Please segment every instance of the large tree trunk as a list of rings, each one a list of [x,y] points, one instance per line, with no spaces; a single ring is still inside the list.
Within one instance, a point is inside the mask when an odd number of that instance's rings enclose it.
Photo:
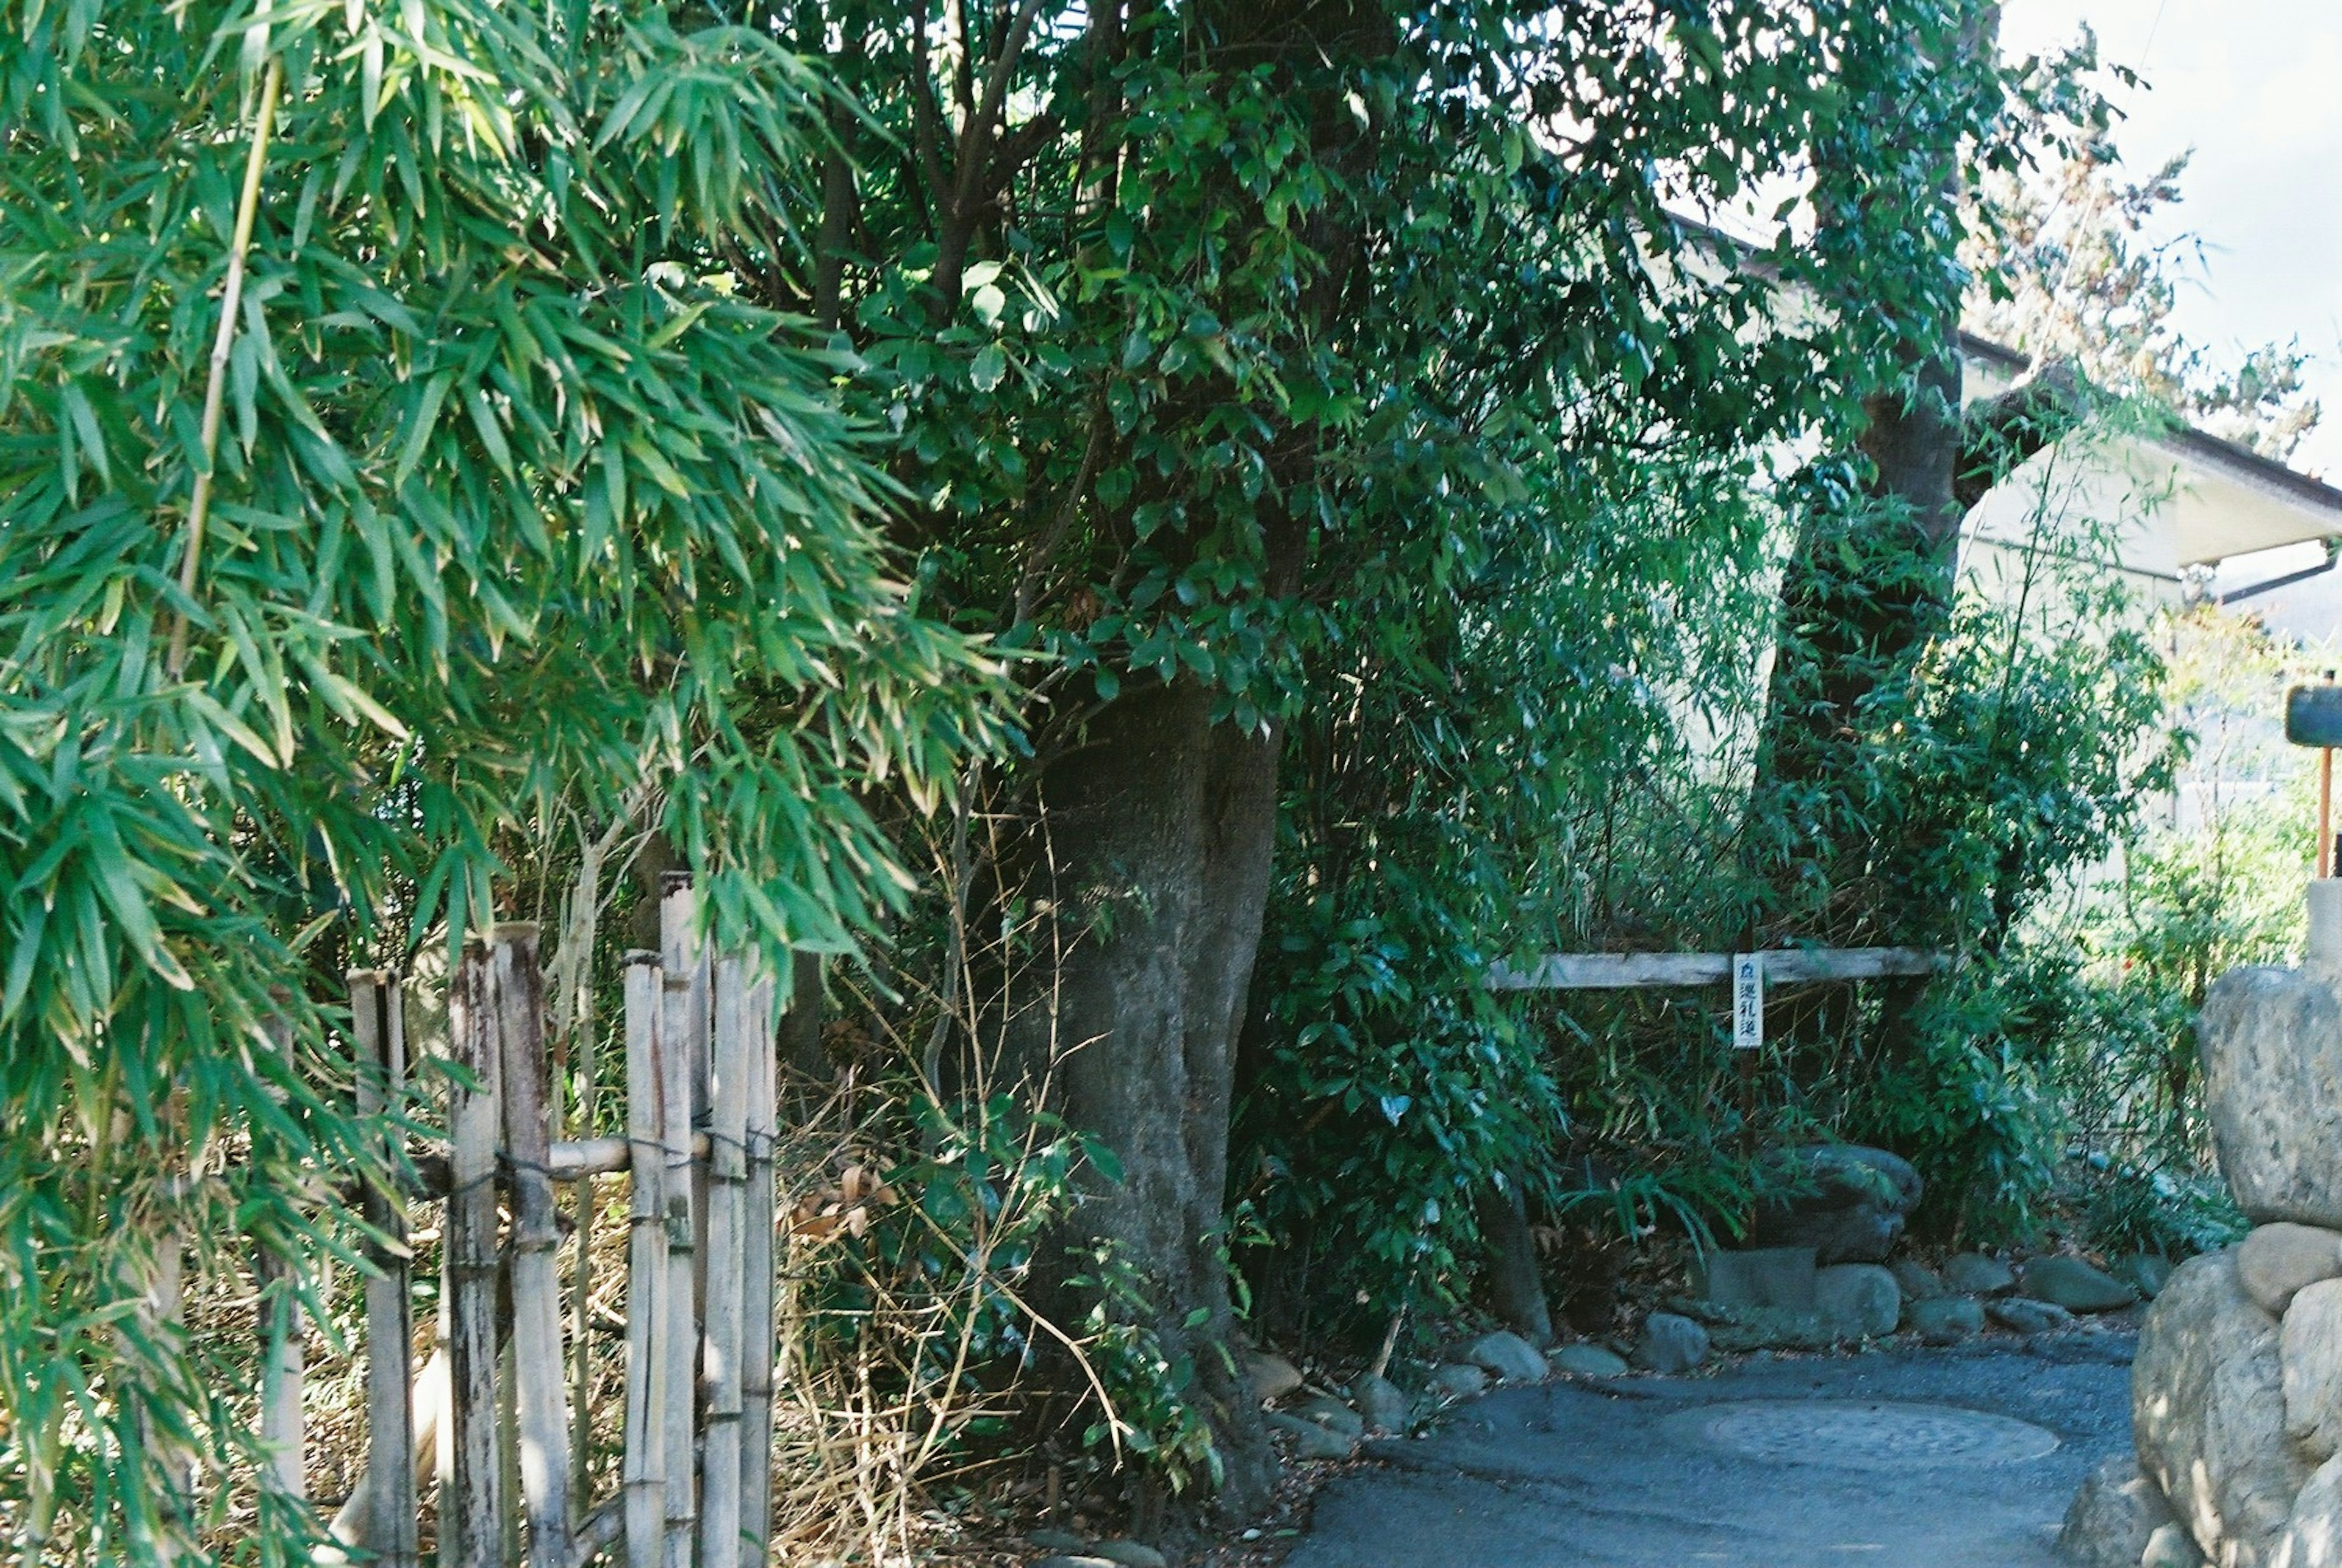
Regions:
[[[1555,1340],[1552,1318],[1520,1183],[1508,1178],[1501,1188],[1492,1183],[1482,1187],[1476,1198],[1476,1213],[1488,1253],[1487,1286],[1491,1311],[1511,1330],[1542,1349]]]
[[[1061,964],[1053,1007],[1030,1005],[1020,1020],[1027,1058],[1045,1044],[1059,1054],[1060,1109],[1073,1125],[1101,1139],[1122,1164],[1122,1182],[1102,1185],[1079,1217],[1086,1238],[1110,1240],[1142,1277],[1164,1350],[1194,1364],[1189,1399],[1212,1424],[1226,1475],[1217,1505],[1227,1517],[1250,1516],[1266,1503],[1276,1469],[1256,1403],[1222,1353],[1234,1326],[1223,1236],[1223,1208],[1235,1045],[1263,916],[1275,837],[1276,737],[1211,723],[1212,694],[1197,682],[1128,691],[1093,722],[1083,744],[1049,768],[1043,782],[1046,847],[1058,867],[1061,905],[1091,917]]]

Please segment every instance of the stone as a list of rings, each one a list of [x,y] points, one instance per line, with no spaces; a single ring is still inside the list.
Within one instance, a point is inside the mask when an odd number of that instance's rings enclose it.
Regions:
[[[2296,1498],[2276,1563],[2286,1568],[2342,1568],[2342,1459],[2332,1459],[2319,1468]]]
[[[2205,1103],[2221,1173],[2240,1209],[2255,1222],[2286,1221],[2342,1228],[2342,1163],[2333,1153],[2342,1146],[2342,999],[2326,980],[2297,971],[2253,966],[2230,972],[2211,984],[2198,1019]]]
[[[1690,1318],[1669,1313],[1653,1313],[1648,1315],[1632,1357],[1634,1363],[1655,1373],[1674,1373],[1690,1370],[1706,1358],[1710,1348],[1708,1332]]]
[[[1609,1350],[1590,1343],[1578,1343],[1560,1346],[1547,1354],[1547,1361],[1554,1372],[1566,1375],[1593,1378],[1610,1378],[1626,1374],[1630,1369],[1626,1361]]]
[[[2057,1543],[2060,1558],[2073,1568],[2137,1568],[2157,1530],[2175,1523],[2174,1514],[2159,1489],[2141,1472],[2135,1457],[2127,1453],[2105,1460],[2085,1479],[2068,1509]]]
[[[2141,1468],[2159,1487],[2204,1553],[2224,1568],[2277,1568],[2277,1550],[2310,1467],[2287,1438],[2277,1323],[2247,1296],[2237,1276],[2234,1248],[2184,1262],[2144,1316],[2133,1365],[2133,1426]]]
[[[1168,1558],[1157,1548],[1136,1542],[1117,1539],[1099,1542],[1087,1549],[1093,1555],[1129,1568],[1168,1568]]]
[[[2150,1535],[2138,1561],[2139,1568],[2207,1568],[2207,1560],[2180,1523],[2174,1522],[2157,1527]]]
[[[1818,1311],[1797,1311],[1783,1308],[1742,1308],[1730,1310],[1707,1325],[1713,1348],[1736,1353],[1767,1349],[1817,1350],[1830,1348],[1842,1337],[1842,1331]]]
[[[2238,1275],[2245,1291],[2263,1310],[2282,1317],[2297,1292],[2312,1283],[2342,1275],[2342,1236],[2329,1229],[2278,1221],[2252,1229],[2237,1249]]]
[[[1359,1413],[1339,1401],[1319,1393],[1287,1407],[1286,1413],[1350,1438],[1356,1438],[1364,1433],[1365,1421]]]
[[[1696,1256],[1692,1268],[1693,1293],[1712,1303],[1730,1307],[1770,1307],[1806,1311],[1816,1310],[1817,1253],[1811,1245],[1740,1250],[1715,1249]]]
[[[1482,1335],[1464,1347],[1460,1358],[1502,1380],[1513,1382],[1536,1382],[1549,1374],[1545,1356],[1523,1337],[1503,1330]]]
[[[1995,1298],[1985,1304],[1985,1311],[1993,1320],[2016,1332],[2030,1335],[2068,1326],[2073,1321],[2072,1314],[2066,1309],[2055,1303],[2020,1296]]]
[[[2281,1383],[2287,1432],[2315,1460],[2324,1462],[2342,1451],[2342,1279],[2320,1281],[2296,1293],[2280,1326]]]
[[[1813,1246],[1819,1264],[1885,1261],[1904,1231],[1906,1218],[1920,1199],[1924,1185],[1916,1169],[1899,1156],[1884,1150],[1851,1144],[1809,1146],[1776,1155],[1779,1172],[1798,1188],[1758,1204],[1749,1238],[1760,1247]]]
[[[1118,1568],[1112,1560],[1086,1553],[1060,1553],[1040,1558],[1030,1564],[1030,1568]]]
[[[1982,1296],[2006,1293],[2016,1289],[2015,1274],[2004,1262],[1977,1253],[1959,1253],[1947,1258],[1942,1272],[1946,1289],[1956,1294]]]
[[[1892,1272],[1876,1263],[1835,1264],[1817,1271],[1816,1284],[1816,1305],[1826,1322],[1845,1338],[1881,1337],[1895,1332],[1901,1312],[1901,1291]]]
[[[1445,1397],[1467,1397],[1486,1391],[1489,1382],[1487,1373],[1476,1366],[1447,1362],[1434,1368],[1426,1381],[1426,1387],[1436,1393]]]
[[[1368,1430],[1383,1432],[1405,1432],[1410,1423],[1411,1403],[1405,1392],[1388,1379],[1369,1372],[1354,1381],[1350,1390],[1356,1409]]]
[[[1293,1438],[1295,1453],[1300,1458],[1309,1460],[1346,1459],[1353,1453],[1353,1439],[1313,1423],[1280,1411],[1271,1411],[1265,1418],[1270,1427]]]
[[[1039,1528],[1028,1533],[1026,1539],[1030,1544],[1046,1551],[1065,1552],[1077,1552],[1086,1548],[1088,1540],[1086,1536],[1061,1530],[1047,1528]]]
[[[1301,1373],[1289,1360],[1270,1353],[1246,1349],[1239,1353],[1244,1372],[1256,1397],[1264,1403],[1281,1398],[1299,1389],[1304,1382]]]
[[[2138,1297],[2130,1287],[2079,1258],[2064,1254],[2055,1254],[2028,1261],[2021,1273],[2021,1290],[2026,1296],[2060,1307],[2070,1313],[2092,1313],[2118,1310],[2135,1303]]]
[[[1888,1266],[1905,1300],[1925,1300],[1942,1296],[1947,1293],[1942,1278],[1933,1270],[1913,1258],[1896,1259]]]
[[[1982,1333],[1985,1325],[1984,1309],[1976,1300],[1964,1296],[1947,1296],[1905,1303],[1902,1323],[1928,1344],[1951,1344]]]
[[[2156,1254],[2132,1253],[2117,1260],[2108,1270],[2117,1278],[2132,1286],[2143,1299],[2151,1300],[2158,1294],[2169,1278],[2174,1266],[2170,1260]]]

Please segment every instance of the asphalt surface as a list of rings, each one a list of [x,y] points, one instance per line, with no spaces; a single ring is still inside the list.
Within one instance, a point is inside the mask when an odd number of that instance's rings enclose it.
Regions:
[[[1310,1532],[1287,1560],[1286,1568],[2051,1568],[2056,1532],[2074,1491],[2090,1467],[2129,1444],[2128,1333],[2097,1329],[2023,1342],[1987,1339],[1953,1349],[1749,1360],[1707,1375],[1551,1383],[1502,1390],[1453,1409],[1429,1435],[1369,1443],[1370,1466],[1336,1479],[1318,1494]]]

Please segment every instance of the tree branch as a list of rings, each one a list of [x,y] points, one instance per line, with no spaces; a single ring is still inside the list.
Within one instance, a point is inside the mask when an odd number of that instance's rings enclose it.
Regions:
[[[2071,364],[2061,361],[2047,365],[2027,381],[1963,415],[1963,428],[1954,482],[1954,496],[1963,513],[1972,510],[1990,490],[2047,445],[2054,444],[2078,425],[2088,412],[2088,399],[2078,374]]]
[[[1010,79],[1023,54],[1041,0],[1022,0],[986,75],[981,97],[963,128],[956,154],[955,189],[940,239],[936,284],[948,308],[956,307],[966,256],[986,192],[990,140]]]

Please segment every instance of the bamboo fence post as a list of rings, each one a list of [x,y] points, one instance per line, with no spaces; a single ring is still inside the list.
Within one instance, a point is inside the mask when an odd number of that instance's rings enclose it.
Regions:
[[[696,977],[701,966],[696,948],[694,894],[687,882],[671,880],[662,904],[663,969],[661,1046],[664,1167],[660,1193],[667,1223],[667,1302],[673,1310],[660,1328],[669,1363],[666,1413],[666,1549],[667,1568],[691,1568],[696,1542],[696,1408],[700,1338],[697,1289],[699,1268],[698,1232],[706,1212],[697,1199],[704,1171],[694,1153],[693,1109],[705,1089],[695,1084],[693,1066],[706,1055],[694,1038],[705,1017]]]
[[[261,1287],[259,1307],[265,1350],[259,1433],[267,1460],[262,1481],[264,1487],[293,1500],[305,1500],[305,1457],[302,1409],[304,1325],[294,1270],[287,1261],[264,1250],[257,1258],[255,1275]],[[267,1020],[266,1032],[276,1051],[290,1062],[295,1053],[289,1022],[280,1015]]]
[[[521,1487],[527,1522],[526,1561],[531,1568],[570,1568],[571,1543],[569,1429],[562,1341],[562,1298],[556,1261],[560,1239],[550,1166],[552,1110],[535,924],[512,922],[495,926],[494,953],[502,1076],[502,1116],[512,1198],[512,1349]]]
[[[370,1189],[364,1198],[364,1218],[380,1236],[367,1249],[374,1272],[365,1283],[368,1452],[365,1485],[368,1501],[364,1540],[384,1568],[417,1568],[419,1517],[413,1472],[414,1429],[411,1302],[403,1204],[385,1193]],[[356,1072],[356,1107],[361,1117],[383,1124],[374,1138],[385,1155],[396,1146],[398,1134],[387,1119],[395,1115],[405,1076],[402,984],[384,972],[353,971],[348,980]]]
[[[777,1048],[775,982],[766,974],[752,988],[747,1009],[749,1034],[748,1103],[746,1114],[746,1202],[745,1209],[741,1451],[744,1554],[751,1568],[765,1568],[769,1553],[771,1519],[772,1424],[776,1338],[774,1263],[776,1210],[775,1159],[777,1127]]]
[[[449,1110],[449,1189],[443,1231],[449,1293],[444,1302],[450,1375],[451,1473],[439,1495],[440,1568],[502,1568],[504,1498],[496,1434],[496,1197],[495,1189],[500,1044],[489,956],[485,948],[473,943],[464,952],[449,990],[450,1045],[455,1065],[473,1081],[451,1085]]]
[[[593,1272],[593,1243],[599,1203],[592,1174],[585,1173],[575,1182],[575,1249],[569,1302],[572,1498],[581,1510],[588,1495],[591,1429],[591,1346],[588,1335]],[[590,987],[580,984],[578,1004],[572,1020],[576,1080],[576,1135],[580,1140],[594,1137],[596,1105],[596,1056]]]
[[[707,1126],[711,1111],[709,1089],[711,1074],[712,958],[698,931],[696,897],[686,873],[667,873],[663,880],[667,894],[662,904],[662,942],[668,977],[684,976],[689,984],[686,1027],[679,1034],[671,1028],[666,1039],[685,1042],[684,1062],[689,1093],[689,1123],[695,1130]],[[690,1185],[694,1231],[694,1305],[704,1320],[706,1284],[709,1166],[703,1158],[692,1164]]]
[[[660,1025],[664,999],[661,968],[654,953],[636,952],[627,954],[625,980],[628,1145],[631,1169],[627,1283],[627,1374],[623,1468],[627,1568],[664,1568],[667,1358],[663,1336],[671,1319],[666,1223],[662,1197],[665,1165]]]
[[[744,1221],[746,1123],[750,1095],[746,975],[742,959],[726,955],[714,962],[711,1058],[706,1328],[703,1369],[706,1384],[700,1568],[738,1568],[742,1527],[742,1352],[745,1282]]]

